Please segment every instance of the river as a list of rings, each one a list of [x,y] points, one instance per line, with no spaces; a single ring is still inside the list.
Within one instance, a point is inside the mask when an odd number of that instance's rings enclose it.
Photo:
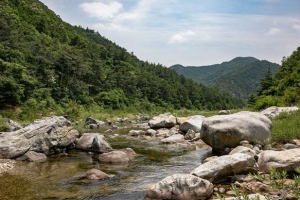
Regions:
[[[166,177],[178,173],[189,173],[200,164],[203,159],[207,156],[210,150],[200,149],[194,146],[187,147],[178,145],[163,145],[154,140],[148,140],[129,137],[124,134],[129,131],[124,128],[118,137],[107,138],[113,149],[117,149],[129,147],[135,150],[139,154],[130,163],[123,165],[111,165],[99,163],[95,156],[84,152],[75,151],[69,152],[67,156],[51,156],[44,162],[33,163],[25,162],[19,162],[14,169],[0,176],[0,184],[2,188],[0,192],[0,199],[20,199],[24,200],[39,199],[59,200],[63,199],[106,200],[119,200],[123,199],[138,200],[143,199],[147,190],[154,184]],[[99,169],[111,176],[110,179],[102,181],[85,181],[80,178],[85,172],[93,168]]]

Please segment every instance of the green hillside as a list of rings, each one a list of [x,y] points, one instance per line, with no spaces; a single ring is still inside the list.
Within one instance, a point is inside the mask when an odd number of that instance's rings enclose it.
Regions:
[[[271,106],[275,105],[280,106],[288,106],[299,105],[300,101],[300,47],[298,47],[296,51],[293,52],[291,56],[283,59],[282,64],[278,71],[275,75],[267,74],[262,80],[256,97],[254,96],[252,97],[252,101],[256,99],[255,106],[258,109],[262,109]]]
[[[134,54],[103,37],[98,32],[78,26],[74,27],[64,22],[52,11],[37,0],[1,0],[0,5],[0,105],[1,109],[19,106],[25,106],[32,108],[39,105],[49,110],[54,109],[57,104],[63,104],[71,101],[77,104],[86,105],[96,104],[104,108],[117,109],[122,109],[130,106],[141,110],[150,109],[154,106],[167,108],[210,109],[235,108],[243,106],[243,102],[237,99],[216,90],[211,89],[184,77],[161,65],[139,60]]]
[[[251,57],[237,57],[231,61],[209,66],[202,66],[196,67],[190,66],[184,67],[180,65],[174,65],[169,67],[178,73],[183,75],[207,86],[210,86],[231,94],[241,99],[246,100],[250,94],[255,92],[258,89],[260,80],[263,78],[268,69],[270,69],[272,73],[276,72],[280,66],[277,64],[266,61],[261,61],[255,58]]]

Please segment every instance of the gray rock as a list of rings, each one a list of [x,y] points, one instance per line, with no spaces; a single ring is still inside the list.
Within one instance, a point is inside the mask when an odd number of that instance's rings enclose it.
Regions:
[[[163,128],[171,128],[175,126],[176,124],[176,119],[173,115],[169,113],[164,113],[166,114],[161,114],[152,118],[149,122],[148,125],[149,123],[150,128],[156,129]]]
[[[100,153],[104,153],[109,152],[113,150],[109,143],[107,141],[104,136],[97,133],[85,133],[85,134],[81,136],[77,142],[76,147],[78,149],[83,150],[89,152]]]
[[[88,170],[84,175],[83,178],[90,180],[102,180],[109,179],[110,177],[109,175],[105,173],[100,170],[96,169],[92,169]]]
[[[228,115],[218,115],[206,118],[203,121],[202,127],[200,132],[200,136],[203,141],[213,147],[214,150],[221,152],[227,147],[232,148],[239,146],[240,142],[246,140],[254,144],[263,144],[267,143],[270,139],[272,126],[272,122],[268,118],[262,114],[255,112],[239,112],[239,113]]]
[[[101,154],[98,156],[98,160],[103,163],[109,163],[113,164],[124,163],[128,163],[130,160],[129,156],[123,151],[119,151],[115,150],[110,152]]]
[[[205,118],[205,117],[200,115],[196,115],[191,117],[190,118],[181,124],[180,123],[179,130],[185,133],[190,129],[194,131],[195,132],[200,132],[202,125],[202,123]]]
[[[236,153],[242,153],[247,154],[251,156],[256,159],[258,158],[256,152],[253,150],[247,147],[243,146],[239,146],[235,148],[229,152],[229,155],[232,155]]]
[[[144,136],[145,135],[145,131],[141,130],[130,130],[128,134],[128,136],[138,137],[139,136]]]
[[[281,107],[274,106],[270,107],[262,111],[261,112],[261,113],[270,118],[274,118],[280,114],[281,113],[287,113],[294,112],[299,110],[299,108],[295,106],[296,107]]]
[[[22,161],[35,162],[39,162],[44,161],[48,158],[47,157],[44,153],[38,153],[33,151],[29,151],[27,152],[22,156],[18,158],[17,159],[17,160]]]
[[[165,128],[160,128],[162,129],[158,129],[156,133],[156,136],[161,138],[165,138],[171,136],[170,130]]]
[[[193,130],[189,129],[185,135],[184,138],[186,140],[191,140],[195,138],[196,138],[196,134]],[[200,140],[200,136],[199,134],[199,138]]]
[[[191,174],[204,179],[208,180],[213,183],[218,183],[228,179],[228,177],[236,174],[253,172],[254,170],[254,166],[256,162],[254,158],[253,157],[246,154],[239,153],[235,153],[237,154],[221,156],[212,160],[209,161],[201,165],[192,171]]]
[[[151,136],[152,137],[156,136],[157,131],[153,129],[148,129],[145,133],[146,136]]]
[[[176,120],[178,125],[180,125],[189,119],[191,118],[189,117],[177,117]]]
[[[177,134],[173,135],[169,137],[163,139],[162,138],[161,143],[167,144],[170,144],[182,142],[184,141],[184,136],[180,134]]]
[[[28,151],[33,151],[43,153],[46,155],[61,153],[64,149],[68,148],[73,145],[79,135],[78,131],[77,131],[70,127],[71,123],[67,119],[63,117],[54,116],[54,117],[45,118],[40,120],[36,120],[23,128],[16,131],[10,132],[5,132],[0,135],[0,158],[17,158],[23,155]]]
[[[187,200],[206,199],[212,195],[213,191],[213,184],[208,181],[194,176],[189,174],[176,174],[167,177],[156,184],[148,191],[144,199],[145,200],[159,200],[164,199],[183,200]]]
[[[96,129],[101,127],[105,127],[106,126],[105,122],[101,121],[91,117],[87,117],[85,122],[86,126],[90,128],[91,129]]]
[[[271,167],[279,170],[294,171],[296,167],[300,167],[300,149],[289,149],[291,150],[278,151],[268,150],[264,151],[258,155],[258,160],[259,170],[263,172],[267,173],[269,172]]]

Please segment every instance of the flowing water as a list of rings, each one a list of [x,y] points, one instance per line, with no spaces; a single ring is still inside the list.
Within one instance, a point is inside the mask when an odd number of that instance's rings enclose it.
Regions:
[[[136,200],[143,199],[147,190],[154,184],[166,177],[178,173],[189,173],[200,164],[204,157],[208,154],[209,150],[194,148],[187,148],[183,146],[173,145],[164,145],[160,144],[156,141],[152,141],[134,138],[120,135],[119,137],[108,139],[114,149],[129,147],[135,150],[138,154],[138,156],[125,165],[115,165],[99,163],[95,157],[97,155],[91,155],[84,152],[69,152],[68,156],[53,156],[48,158],[47,161],[38,163],[19,162],[13,170],[8,173],[0,175],[0,199],[25,199],[47,199],[51,200],[62,199],[111,200],[125,199]],[[102,181],[86,181],[80,178],[85,172],[93,168],[99,169],[110,175],[110,179]]]

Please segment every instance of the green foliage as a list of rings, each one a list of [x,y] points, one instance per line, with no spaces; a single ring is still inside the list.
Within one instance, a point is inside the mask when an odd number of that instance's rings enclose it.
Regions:
[[[300,47],[298,47],[296,51],[293,52],[291,56],[282,60],[282,65],[277,73],[273,77],[268,72],[263,80],[262,78],[260,89],[258,91],[258,96],[256,104],[256,108],[265,108],[257,105],[262,105],[262,99],[266,96],[271,96],[276,99],[273,105],[289,106],[294,105],[300,102]]]
[[[180,65],[174,65],[169,68],[174,70],[179,74],[181,74],[198,82],[213,87],[231,94],[244,100],[246,100],[251,93],[254,93],[258,90],[260,81],[268,70],[272,73],[276,72],[280,66],[277,64],[268,62],[264,60],[260,61],[255,58],[249,57],[237,57],[231,61],[209,66],[201,66],[197,67],[191,66],[184,67]]]
[[[123,108],[126,107],[128,103],[128,101],[123,90],[119,89],[113,89],[113,90],[106,92],[101,92],[93,98],[98,105],[105,107],[103,108],[121,109],[125,109]]]
[[[294,139],[300,139],[300,129],[299,125],[300,117],[300,111],[295,111],[297,112],[287,113],[283,113],[279,115],[279,116],[272,120],[273,124],[272,135],[272,143],[283,143],[290,142]]]
[[[0,132],[8,132],[10,130],[7,124],[7,118],[2,118],[1,114],[0,116]]]
[[[75,116],[79,115],[83,106],[91,106],[95,103],[106,109],[134,109],[138,111],[146,110],[153,112],[162,108],[169,109],[199,109],[206,110],[239,108],[244,106],[244,102],[229,95],[194,82],[159,64],[141,61],[132,53],[101,36],[98,32],[78,26],[74,27],[64,22],[53,12],[37,0],[27,0],[19,1],[1,0],[0,6],[0,105],[5,108],[12,106],[22,106],[21,118],[43,116],[53,111],[62,112]],[[72,107],[67,109],[67,105]]]

